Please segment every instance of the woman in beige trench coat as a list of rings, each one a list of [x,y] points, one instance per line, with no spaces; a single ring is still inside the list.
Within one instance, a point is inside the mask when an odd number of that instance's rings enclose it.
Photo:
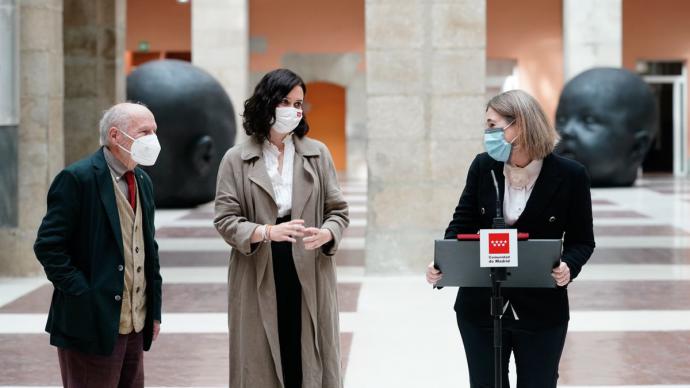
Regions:
[[[218,174],[214,224],[219,233],[232,248],[228,274],[230,358],[230,388],[342,388],[339,342],[339,314],[337,300],[336,264],[333,256],[348,224],[348,208],[338,184],[331,156],[325,145],[305,136],[309,127],[301,112],[306,88],[301,78],[289,70],[281,69],[268,73],[258,84],[252,97],[245,102],[243,126],[250,139],[230,149],[222,160]]]

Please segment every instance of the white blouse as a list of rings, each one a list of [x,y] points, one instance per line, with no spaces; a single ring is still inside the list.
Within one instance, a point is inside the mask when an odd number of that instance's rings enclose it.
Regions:
[[[522,213],[530,196],[540,172],[543,164],[543,159],[538,159],[531,162],[523,168],[515,167],[505,162],[504,166],[505,186],[503,208],[506,225],[513,226]]]
[[[278,147],[266,140],[263,145],[262,150],[267,172],[271,181],[278,209],[278,217],[283,217],[290,214],[292,206],[293,166],[295,151],[292,135],[288,135],[283,141],[284,145],[282,169],[282,173],[278,170],[280,152]]]

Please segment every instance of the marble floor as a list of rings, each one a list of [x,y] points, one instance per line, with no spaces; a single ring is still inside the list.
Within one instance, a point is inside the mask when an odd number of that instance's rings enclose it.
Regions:
[[[588,387],[647,388],[690,388],[690,180],[658,177],[642,180],[630,189],[596,189],[592,191],[597,245],[594,256],[576,281],[569,286],[572,319],[561,364],[559,386],[570,388]],[[468,387],[466,364],[452,306],[455,298],[455,289],[432,290],[424,281],[422,266],[417,274],[389,276],[366,275],[364,269],[365,232],[367,216],[366,185],[356,182],[345,182],[342,187],[351,206],[351,223],[338,254],[338,292],[341,314],[341,341],[346,388],[412,387],[416,388]],[[158,211],[156,220],[165,296],[162,332],[152,351],[145,354],[147,387],[223,387],[227,381],[226,273],[229,249],[212,228],[212,206],[206,205],[195,209]],[[52,287],[43,277],[0,279],[0,387],[57,387],[60,383],[56,352],[43,331]]]

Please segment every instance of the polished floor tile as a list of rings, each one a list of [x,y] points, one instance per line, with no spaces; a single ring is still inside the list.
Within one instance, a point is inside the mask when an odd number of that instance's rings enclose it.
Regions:
[[[214,213],[211,211],[193,211],[179,218],[181,220],[209,220],[211,223],[214,218]]]
[[[686,281],[575,281],[568,288],[571,310],[690,310],[690,282]]]
[[[648,218],[643,214],[639,213],[635,211],[627,210],[602,210],[596,211],[596,209],[593,213],[593,219],[602,218]]]
[[[207,267],[211,266],[224,267],[228,266],[230,255],[230,249],[226,251],[189,251],[185,252],[173,251],[159,251],[159,260],[161,267]]]
[[[609,200],[603,199],[594,199],[593,197],[592,202],[592,204],[595,205],[614,205],[615,203]]]
[[[603,248],[597,247],[589,261],[590,264],[598,263],[615,264],[690,264],[690,249],[686,248]]]
[[[690,236],[690,233],[681,229],[667,225],[653,225],[637,226],[633,225],[611,226],[613,225],[605,226],[595,226],[594,229],[595,239],[596,241],[596,236],[639,236],[643,237],[650,236]]]
[[[559,384],[587,386],[610,385],[645,385],[690,384],[690,331],[678,332],[634,332],[614,333],[588,332],[568,333],[564,353],[561,359]],[[648,319],[654,319],[653,312]]]
[[[163,313],[227,312],[227,283],[198,283],[176,284],[164,283],[163,288],[164,300],[163,307]],[[0,314],[12,313],[27,314],[42,314],[48,312],[53,291],[53,285],[45,285],[31,292],[0,308]],[[357,308],[357,303],[362,283],[338,283],[337,288],[338,301],[341,312],[354,312]]]
[[[174,251],[159,251],[160,267],[227,267],[229,262],[230,254],[230,250],[224,251],[188,251],[184,252]],[[336,252],[335,257],[338,266],[364,266],[364,249],[353,249],[349,250],[341,249]]]
[[[145,378],[147,386],[186,387],[227,386],[228,376],[228,338],[226,334],[162,334],[157,341],[153,343],[151,351],[145,353]],[[0,335],[0,348],[2,352],[0,359],[0,386],[60,386],[61,382],[56,349],[49,344],[48,334],[29,334],[27,335]],[[346,369],[352,340],[352,333],[341,333],[341,366]]]

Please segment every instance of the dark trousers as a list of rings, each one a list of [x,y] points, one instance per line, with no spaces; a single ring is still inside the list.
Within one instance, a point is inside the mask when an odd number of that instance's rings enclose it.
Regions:
[[[301,388],[302,384],[301,337],[301,285],[296,270],[292,253],[292,244],[288,242],[271,242],[273,267],[276,290],[279,338],[283,379],[286,388]],[[276,224],[289,221],[289,216],[277,220]]]
[[[518,320],[503,318],[503,345],[502,349],[503,363],[503,387],[509,388],[508,373],[508,365],[511,351],[514,355],[517,375],[517,388],[557,388],[558,368],[567,332],[567,323],[558,326],[541,329],[532,329],[528,328]],[[458,324],[464,345],[470,376],[470,384],[472,388],[494,388],[494,362],[492,326],[481,326],[458,318]]]
[[[143,333],[133,333],[126,335],[119,335],[112,354],[108,356],[92,355],[69,349],[58,348],[58,354],[63,386],[69,388],[144,388],[143,341]]]

